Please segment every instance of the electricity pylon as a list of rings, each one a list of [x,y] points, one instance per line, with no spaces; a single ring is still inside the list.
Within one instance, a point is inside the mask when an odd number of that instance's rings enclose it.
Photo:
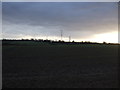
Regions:
[[[69,43],[71,40],[71,36],[69,36]]]
[[[61,30],[61,42],[62,40],[63,34],[63,30]]]

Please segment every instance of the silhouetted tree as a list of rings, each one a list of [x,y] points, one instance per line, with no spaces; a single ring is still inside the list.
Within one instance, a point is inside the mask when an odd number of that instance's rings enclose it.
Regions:
[[[103,44],[106,44],[106,42],[103,42]]]

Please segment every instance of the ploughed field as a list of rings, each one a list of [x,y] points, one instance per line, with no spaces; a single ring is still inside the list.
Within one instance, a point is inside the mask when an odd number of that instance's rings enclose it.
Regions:
[[[118,45],[108,45],[102,44],[104,45],[94,44],[79,44],[74,45],[70,44],[51,44],[43,42],[42,43],[38,42],[28,41],[3,41],[2,56],[2,80],[3,88],[117,88],[118,86]]]

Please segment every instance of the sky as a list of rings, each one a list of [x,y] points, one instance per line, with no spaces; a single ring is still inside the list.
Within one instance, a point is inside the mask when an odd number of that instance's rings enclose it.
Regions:
[[[0,38],[2,38],[2,3],[0,1]],[[0,41],[0,43],[1,43],[1,42]]]
[[[69,41],[69,35],[71,38],[71,40],[78,41],[84,41],[101,42],[106,41],[104,42],[109,42],[114,43],[118,42],[118,7],[117,2],[3,2],[2,5],[2,38],[17,39],[29,39],[33,38],[38,39],[43,39],[60,40],[61,38],[61,29],[63,32],[63,40],[68,41]]]

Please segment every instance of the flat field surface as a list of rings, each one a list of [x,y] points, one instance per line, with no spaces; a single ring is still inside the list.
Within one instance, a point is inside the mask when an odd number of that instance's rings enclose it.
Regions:
[[[35,42],[25,41],[27,42],[17,41],[19,42],[14,42],[10,41],[12,42],[7,42],[8,44],[4,45],[3,43],[2,54],[2,74],[3,80],[2,85],[3,83],[3,88],[117,88],[118,86],[118,45],[103,45],[95,44],[97,45],[91,44],[85,44],[73,45],[51,44]],[[15,43],[13,44],[9,44],[10,43]]]

